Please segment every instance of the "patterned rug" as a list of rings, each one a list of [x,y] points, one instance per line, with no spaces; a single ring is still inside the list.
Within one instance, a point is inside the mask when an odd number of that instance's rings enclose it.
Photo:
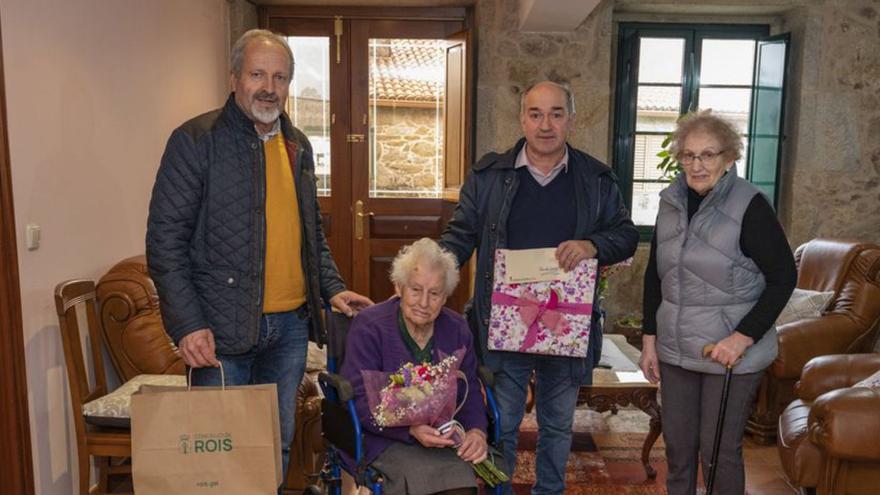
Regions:
[[[566,494],[649,495],[666,494],[665,485],[666,470],[664,448],[662,437],[654,444],[648,460],[657,472],[657,477],[653,480],[647,479],[641,460],[641,449],[648,430],[648,416],[640,411],[632,409],[621,410],[617,415],[606,413],[600,414],[585,408],[575,411],[573,446],[566,472]],[[514,490],[516,494],[528,494],[535,478],[534,465],[537,436],[537,426],[533,412],[525,417],[521,426],[517,464],[514,480]]]

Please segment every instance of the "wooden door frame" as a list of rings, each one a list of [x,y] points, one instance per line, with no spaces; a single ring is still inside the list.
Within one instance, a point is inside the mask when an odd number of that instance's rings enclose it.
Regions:
[[[4,268],[0,272],[0,389],[2,393],[0,397],[0,451],[0,464],[8,474],[0,477],[0,493],[30,495],[34,493],[33,467],[30,440],[28,402],[17,250],[6,115],[5,84],[2,54],[2,42],[0,42],[0,262]]]

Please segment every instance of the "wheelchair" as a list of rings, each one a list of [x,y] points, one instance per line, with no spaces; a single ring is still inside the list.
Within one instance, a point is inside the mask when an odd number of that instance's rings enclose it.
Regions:
[[[378,495],[383,494],[383,485],[380,473],[363,461],[363,431],[355,409],[354,392],[352,386],[345,378],[338,374],[345,356],[345,344],[352,318],[329,310],[325,311],[325,323],[328,335],[327,354],[327,371],[320,374],[318,380],[324,395],[321,404],[321,417],[322,435],[327,445],[327,452],[320,479],[326,492],[314,485],[305,490],[305,495],[316,495],[326,493],[330,495],[341,495],[343,470],[348,471],[340,456],[340,452],[344,452],[354,459],[357,467],[356,472],[349,472],[359,486],[367,487],[371,493]],[[491,371],[481,365],[478,371],[485,393],[490,426],[487,439],[492,446],[500,437],[500,414],[492,391],[493,379]],[[501,495],[501,485],[491,488],[486,485],[485,490],[496,495]]]

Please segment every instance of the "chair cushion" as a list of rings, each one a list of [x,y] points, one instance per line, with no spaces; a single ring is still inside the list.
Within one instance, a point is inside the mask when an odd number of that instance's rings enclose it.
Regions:
[[[170,386],[186,386],[186,377],[182,375],[154,375],[145,374],[136,376],[112,392],[97,399],[91,401],[83,405],[83,413],[87,423],[98,426],[126,428],[130,426],[130,407],[131,395],[143,385]]]
[[[315,343],[311,341],[308,344],[307,359],[305,371],[308,372],[327,371],[327,346],[321,348]]]
[[[880,388],[880,369],[878,371],[864,379],[854,384],[853,387]]]
[[[778,327],[792,322],[810,318],[820,317],[834,295],[833,291],[822,292],[796,288],[774,324]]]

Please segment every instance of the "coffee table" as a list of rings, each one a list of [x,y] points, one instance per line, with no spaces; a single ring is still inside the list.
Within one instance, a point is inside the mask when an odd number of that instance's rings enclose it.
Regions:
[[[642,448],[641,460],[648,478],[653,480],[656,476],[656,470],[649,464],[649,454],[652,447],[661,433],[661,425],[660,406],[657,400],[658,386],[649,382],[623,383],[619,380],[615,369],[597,367],[593,371],[593,384],[588,386],[582,386],[579,392],[578,405],[585,404],[599,413],[609,411],[616,415],[620,407],[633,406],[643,411],[650,417],[649,424],[649,431]],[[625,359],[637,368],[640,351],[628,343],[623,335],[603,335],[603,346],[614,345],[620,350]]]

